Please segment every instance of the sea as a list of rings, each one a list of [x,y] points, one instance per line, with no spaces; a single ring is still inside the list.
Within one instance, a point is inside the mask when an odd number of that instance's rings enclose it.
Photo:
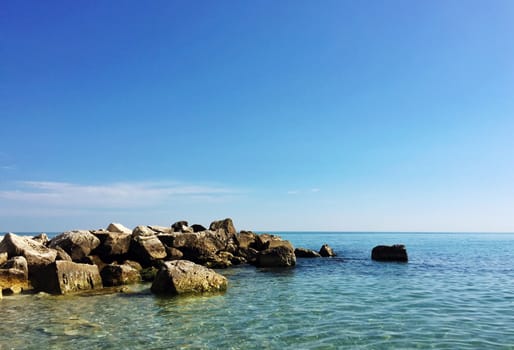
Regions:
[[[514,234],[476,233],[390,233],[276,232],[295,246],[318,250],[325,242],[335,249],[338,256],[333,258],[298,259],[295,269],[269,269],[241,266],[217,271],[229,279],[229,289],[223,294],[196,296],[162,297],[151,294],[149,284],[132,285],[123,293],[62,296],[51,296],[45,294],[6,296],[1,300],[0,349],[357,349],[514,349]],[[371,250],[376,244],[405,244],[409,257],[409,263],[385,263],[370,260]]]

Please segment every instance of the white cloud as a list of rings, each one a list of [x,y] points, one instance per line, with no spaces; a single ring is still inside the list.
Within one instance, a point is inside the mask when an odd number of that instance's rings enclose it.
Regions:
[[[199,198],[206,199],[213,199],[237,194],[237,191],[226,187],[165,182],[133,182],[90,185],[61,182],[35,181],[25,181],[16,183],[15,189],[0,190],[0,208],[12,205],[25,205],[35,208],[61,208],[65,209],[92,208],[98,209],[107,208],[134,208],[155,206],[173,199]]]

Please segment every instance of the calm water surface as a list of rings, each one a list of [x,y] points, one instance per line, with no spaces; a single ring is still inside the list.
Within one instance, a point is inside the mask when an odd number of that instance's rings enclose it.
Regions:
[[[195,349],[212,348],[235,349],[361,349],[411,349],[415,348],[454,349],[514,349],[514,234],[329,233],[281,233],[282,237],[289,239],[294,245],[318,250],[322,243],[329,243],[339,254],[338,258],[298,259],[296,269],[256,269],[252,267],[241,267],[219,271],[229,278],[229,289],[224,295],[162,298],[151,295],[148,283],[131,287],[131,293],[90,296],[45,296],[23,295],[1,299],[0,349],[58,349],[77,348],[100,349]],[[409,254],[409,263],[380,263],[369,260],[371,248],[377,244],[405,243]]]

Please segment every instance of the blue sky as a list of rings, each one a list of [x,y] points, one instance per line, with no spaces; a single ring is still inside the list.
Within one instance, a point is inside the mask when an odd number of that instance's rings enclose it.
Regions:
[[[514,231],[514,1],[337,1],[44,1],[3,1],[0,7],[0,231],[59,231],[68,229],[105,227],[109,222],[168,225],[181,219],[206,225],[214,219],[231,216],[239,229],[268,230],[429,231]]]

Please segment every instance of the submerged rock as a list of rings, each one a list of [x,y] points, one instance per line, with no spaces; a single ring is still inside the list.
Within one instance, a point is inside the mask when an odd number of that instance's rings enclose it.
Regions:
[[[397,244],[391,246],[381,245],[377,246],[372,249],[372,260],[381,261],[408,262],[408,257],[407,252],[405,246],[401,244]]]
[[[323,257],[333,257],[337,255],[333,250],[328,244],[324,244],[320,249],[319,254]]]
[[[279,246],[267,249],[258,253],[256,258],[255,265],[259,267],[291,267],[296,265],[296,258],[294,252],[291,246],[285,245]]]
[[[38,275],[34,287],[37,291],[41,291],[53,294],[65,294],[102,288],[103,286],[97,265],[82,264],[66,261],[56,261],[43,269]]]
[[[170,294],[172,295],[190,293],[196,293],[217,292],[226,290],[228,282],[226,278],[212,270],[187,260],[179,260],[173,261],[165,262],[157,274],[151,288],[152,292],[158,294]]]
[[[312,250],[304,248],[296,248],[294,252],[296,257],[299,258],[317,258],[322,256],[318,253]]]
[[[65,232],[57,236],[51,240],[48,245],[50,249],[51,248],[60,247],[69,254],[73,261],[78,261],[89,255],[90,255],[91,251],[100,245],[100,240],[94,235],[89,231],[79,230],[77,231],[71,231]]]

